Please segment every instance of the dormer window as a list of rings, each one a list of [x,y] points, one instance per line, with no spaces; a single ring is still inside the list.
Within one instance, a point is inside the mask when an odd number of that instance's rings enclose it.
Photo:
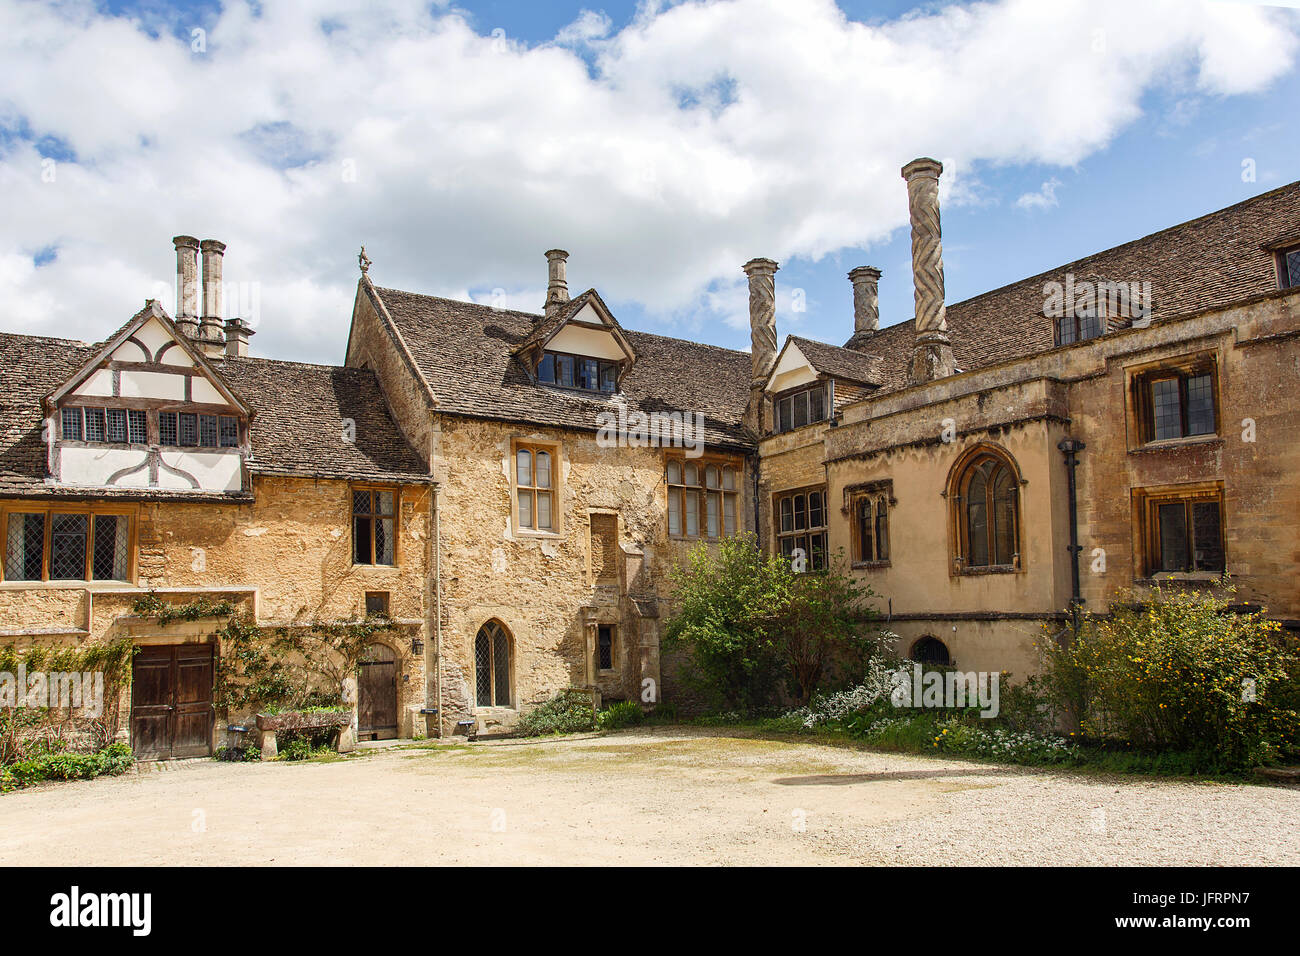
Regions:
[[[1279,261],[1280,288],[1300,288],[1300,245],[1279,251],[1278,255]]]
[[[779,433],[788,431],[825,420],[827,416],[827,386],[823,381],[810,386],[790,391],[777,396],[773,401],[774,415],[774,431]]]
[[[1061,346],[1088,340],[1099,337],[1104,333],[1104,327],[1101,317],[1096,310],[1087,310],[1081,315],[1067,315],[1056,319],[1057,345]]]
[[[614,393],[617,389],[619,363],[605,360],[564,353],[546,351],[538,364],[538,380],[543,383],[596,392]]]

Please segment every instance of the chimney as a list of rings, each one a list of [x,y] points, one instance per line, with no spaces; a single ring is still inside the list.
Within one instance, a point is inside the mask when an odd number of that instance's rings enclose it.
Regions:
[[[181,235],[173,238],[177,258],[176,305],[176,325],[179,332],[191,339],[197,338],[198,329],[198,258],[199,242],[195,237]]]
[[[919,157],[902,168],[902,175],[908,186],[915,296],[915,343],[913,353],[911,380],[914,384],[932,381],[953,374],[955,367],[946,320],[938,183],[943,167],[937,160]]]
[[[242,318],[231,318],[226,320],[224,324],[225,342],[225,356],[230,357],[245,357],[249,355],[249,337],[255,333]]]
[[[879,320],[878,282],[882,274],[880,269],[870,266],[861,266],[849,271],[848,276],[852,283],[853,292],[854,326],[854,340],[860,340],[871,336],[878,330]]]
[[[208,357],[219,357],[224,352],[224,335],[221,315],[222,311],[222,267],[225,244],[216,240],[209,239],[201,241],[203,285],[203,314],[199,328],[198,339]]]
[[[544,310],[544,314],[548,316],[553,315],[568,303],[569,298],[566,275],[566,262],[569,254],[565,250],[553,249],[545,253],[548,263],[548,286]]]
[[[751,334],[751,392],[749,408],[746,415],[747,423],[756,432],[761,432],[763,425],[762,418],[763,388],[777,356],[777,333],[775,321],[775,291],[774,276],[779,267],[777,262],[764,258],[754,258],[742,267],[748,279]]]

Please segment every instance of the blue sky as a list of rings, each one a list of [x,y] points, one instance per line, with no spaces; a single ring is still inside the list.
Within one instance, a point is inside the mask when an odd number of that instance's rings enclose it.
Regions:
[[[943,219],[949,301],[956,301],[1300,179],[1298,10],[1192,0],[1003,1],[987,6],[810,0],[720,0],[687,4],[467,2],[450,7],[388,0],[368,5],[329,0],[309,16],[284,3],[114,3],[53,8],[0,0],[0,177],[12,204],[0,238],[0,329],[93,338],[107,333],[171,280],[171,235],[188,233],[227,241],[227,279],[242,283],[237,310],[255,313],[256,353],[325,362],[341,361],[359,243],[366,243],[379,284],[539,309],[548,247],[569,248],[571,290],[596,286],[625,325],[745,347],[743,263],[755,255],[779,259],[779,329],[838,343],[852,330],[850,267],[879,265],[883,324],[910,319],[912,300],[902,163],[924,153],[946,161]],[[791,310],[798,289],[808,310]]]

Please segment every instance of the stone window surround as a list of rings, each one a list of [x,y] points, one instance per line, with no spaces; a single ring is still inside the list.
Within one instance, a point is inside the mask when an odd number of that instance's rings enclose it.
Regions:
[[[743,514],[744,462],[742,458],[717,455],[703,455],[690,458],[683,453],[670,453],[665,454],[663,478],[669,500],[665,504],[665,525],[669,540],[690,542],[701,541],[719,541],[729,536],[726,532],[726,498],[731,495],[735,500],[736,535],[743,531]],[[696,489],[700,502],[697,521],[698,533],[689,535],[686,530],[686,510],[683,492]],[[718,519],[719,535],[711,536],[707,533],[708,520],[707,503],[710,490],[721,494],[722,509]],[[672,532],[668,516],[671,508],[671,497],[675,494],[680,495],[680,532]],[[706,468],[716,466],[720,472],[719,487],[711,490],[707,485]],[[688,462],[696,465],[698,484],[685,485],[685,469]],[[670,481],[669,464],[673,461],[677,462],[681,483],[674,483]],[[732,490],[725,489],[725,469],[730,469],[734,476]]]
[[[566,499],[564,488],[563,447],[560,441],[521,435],[510,438],[506,463],[509,486],[510,523],[513,535],[524,538],[563,539],[565,535],[564,522]],[[516,460],[517,452],[522,447],[550,452],[552,459],[552,522],[554,526],[551,530],[539,530],[520,526],[518,506],[518,490]]]
[[[1132,490],[1134,581],[1139,584],[1170,580],[1209,582],[1218,581],[1223,573],[1215,571],[1155,572],[1150,571],[1154,561],[1155,534],[1154,513],[1156,505],[1173,503],[1177,501],[1218,501],[1220,517],[1220,545],[1223,551],[1225,571],[1229,568],[1226,502],[1224,484],[1220,479],[1199,482],[1136,488]]]
[[[982,440],[970,446],[962,452],[952,466],[942,496],[948,501],[950,556],[950,576],[1025,573],[1023,530],[1024,498],[1023,489],[1028,485],[1013,455],[999,444]],[[979,462],[988,457],[998,459],[1010,469],[1016,492],[1014,515],[1014,534],[1012,563],[1008,565],[967,566],[965,562],[966,536],[962,490],[968,475]]]
[[[782,539],[789,538],[797,542],[802,537],[808,538],[810,545],[806,556],[808,570],[819,570],[814,561],[811,547],[812,537],[822,537],[824,541],[823,561],[830,561],[830,498],[827,483],[799,486],[771,492],[770,502],[771,538],[776,554],[784,554]],[[792,498],[797,495],[806,496],[811,493],[821,493],[823,524],[815,526],[811,524],[811,518],[805,503],[805,528],[786,532],[781,531],[781,503],[783,499]]]
[[[841,513],[849,523],[851,542],[851,568],[867,570],[891,567],[891,558],[879,560],[860,560],[857,556],[860,552],[860,543],[858,539],[858,525],[856,514],[859,502],[864,499],[874,499],[886,508],[886,528],[890,520],[890,514],[898,502],[893,494],[893,479],[883,479],[846,486],[843,490],[843,503]],[[889,536],[892,554],[892,536]]]
[[[1193,353],[1169,357],[1125,367],[1126,414],[1129,452],[1176,447],[1188,444],[1212,442],[1220,438],[1223,424],[1220,366],[1217,350],[1204,350]],[[1144,384],[1162,373],[1183,376],[1198,373],[1207,373],[1211,376],[1215,422],[1214,432],[1164,439],[1146,439],[1152,425],[1148,421],[1148,402],[1143,392]]]
[[[118,590],[136,585],[139,519],[139,506],[135,504],[113,504],[93,502],[73,503],[56,503],[15,499],[0,503],[0,583],[8,589],[19,589],[65,587],[69,584],[107,590]],[[85,578],[81,579],[55,579],[49,578],[51,516],[55,514],[84,514],[91,520],[96,515],[129,517],[126,580]],[[46,517],[42,561],[42,579],[5,581],[4,568],[10,514],[24,514],[45,513]],[[94,547],[90,521],[87,523],[88,551]]]

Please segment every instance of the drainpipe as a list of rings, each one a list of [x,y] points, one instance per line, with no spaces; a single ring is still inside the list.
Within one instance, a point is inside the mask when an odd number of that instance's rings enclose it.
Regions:
[[[1072,558],[1072,597],[1070,605],[1073,632],[1077,636],[1080,625],[1080,611],[1082,604],[1079,555],[1082,549],[1078,540],[1078,518],[1076,470],[1079,463],[1077,455],[1087,447],[1083,442],[1070,438],[1066,438],[1059,442],[1057,448],[1064,454],[1067,471],[1070,541],[1068,548]]]
[[[753,496],[754,530],[756,543],[761,554],[763,551],[762,531],[760,518],[761,514],[759,492],[759,475],[760,457],[757,450],[748,456],[752,463],[751,472],[752,476],[751,480]]]
[[[444,704],[443,685],[443,657],[441,615],[442,596],[441,579],[440,510],[438,491],[439,486],[436,482],[432,487],[432,506],[434,510],[434,535],[435,617],[435,647],[436,659],[437,715],[438,739],[444,738],[444,716],[441,710]]]

